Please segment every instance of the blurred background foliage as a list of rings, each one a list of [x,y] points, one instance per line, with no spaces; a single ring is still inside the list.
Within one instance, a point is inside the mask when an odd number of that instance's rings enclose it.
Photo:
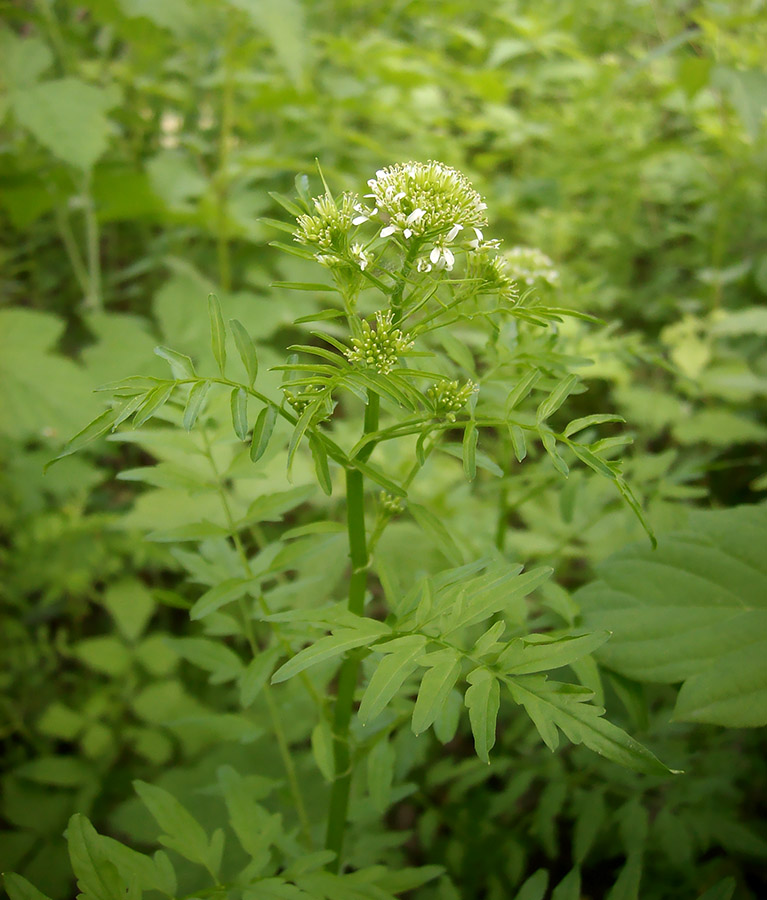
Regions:
[[[19,869],[56,899],[68,896],[70,875],[61,833],[71,812],[86,811],[101,828],[148,843],[154,835],[129,798],[132,778],[160,781],[206,809],[194,786],[223,761],[278,775],[255,718],[235,710],[229,685],[210,685],[172,640],[188,631],[190,558],[167,542],[145,542],[146,532],[179,526],[217,493],[172,471],[141,487],[129,472],[179,456],[171,438],[107,440],[42,475],[42,464],[102,406],[94,387],[134,373],[165,374],[152,348],[162,342],[199,357],[207,348],[206,294],[215,289],[228,315],[247,322],[267,366],[278,362],[295,317],[320,309],[321,298],[269,286],[275,281],[317,280],[307,263],[268,247],[278,235],[261,218],[284,216],[268,192],[291,193],[296,172],[308,172],[318,193],[317,158],[334,190],[354,189],[381,166],[405,159],[439,159],[466,172],[489,202],[493,237],[543,249],[562,273],[559,304],[602,317],[603,327],[568,319],[558,333],[557,351],[584,363],[589,398],[572,397],[571,415],[607,410],[624,415],[635,430],[626,468],[659,531],[684,522],[690,509],[759,502],[767,489],[767,305],[767,9],[761,0],[467,2],[362,4],[351,0],[86,0],[4,3],[0,38],[0,304],[0,674],[3,753],[0,869]],[[694,896],[716,875],[735,875],[740,898],[765,896],[764,744],[760,734],[663,724],[659,712],[656,733],[667,758],[693,751],[698,779],[647,793],[639,780],[576,751],[555,758],[523,744],[530,765],[520,773],[511,731],[492,773],[465,761],[463,782],[444,759],[421,770],[420,792],[367,844],[393,859],[444,863],[469,897],[502,897],[539,865],[567,872],[572,834],[582,859],[594,852],[589,896],[603,896],[635,835],[612,824],[650,816],[658,852],[650,853],[643,897]],[[597,563],[641,532],[606,484],[581,471],[562,484],[544,457],[514,467],[500,489],[513,524],[504,550],[520,560],[554,562],[560,587],[551,604],[576,616],[568,591],[589,580]],[[485,513],[497,500],[498,482],[486,483],[474,494],[437,468],[430,488],[468,547],[495,524]],[[380,547],[407,573],[419,565],[405,524]],[[279,483],[275,473],[253,483],[234,460],[242,504]],[[599,802],[604,824],[586,841],[579,815]],[[293,497],[270,515],[293,515],[304,499]],[[416,840],[402,844],[417,814]]]

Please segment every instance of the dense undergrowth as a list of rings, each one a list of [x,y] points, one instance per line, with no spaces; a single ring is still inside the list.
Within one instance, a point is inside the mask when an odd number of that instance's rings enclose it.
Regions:
[[[75,871],[84,897],[320,897],[507,898],[760,898],[767,890],[765,812],[765,457],[767,374],[767,141],[765,130],[767,19],[763,3],[605,3],[395,4],[96,0],[6,6],[0,38],[0,214],[3,302],[0,312],[0,734],[3,744],[0,863],[11,898],[73,897]],[[465,173],[489,209],[410,237],[373,215],[365,181],[390,163],[436,159]],[[335,628],[365,648],[350,744],[337,741],[338,656],[269,686],[271,676]],[[555,679],[560,701],[601,709],[647,770],[655,757],[680,774],[633,772],[588,750],[596,740],[540,711],[524,684],[545,694]],[[347,543],[345,487],[352,469],[365,487],[361,520],[372,549],[364,626],[340,614],[349,578],[368,565]],[[316,160],[339,207],[344,190],[360,194],[355,237],[327,250],[304,221],[303,241],[292,240],[297,214],[324,215],[311,201],[325,192]],[[430,662],[420,662],[422,626],[485,593],[500,577],[502,601],[475,620],[455,611],[469,663],[429,644]],[[350,747],[354,774],[342,858],[324,855],[327,809],[338,801],[339,745]],[[419,695],[425,671],[462,679],[431,722]],[[394,641],[402,656],[390,705],[364,700]],[[395,349],[392,372],[368,367],[365,350],[389,327]],[[433,332],[418,318],[481,284],[455,317]],[[112,415],[43,475],[43,467],[83,425],[109,407]],[[561,654],[551,682],[533,680],[547,647]],[[514,594],[517,568],[554,573]],[[405,420],[402,441],[357,442]],[[506,265],[479,271],[472,240]],[[493,671],[512,681],[497,705]],[[400,323],[405,299],[421,311]],[[411,238],[428,242],[408,260]],[[659,537],[654,551],[639,519]]]

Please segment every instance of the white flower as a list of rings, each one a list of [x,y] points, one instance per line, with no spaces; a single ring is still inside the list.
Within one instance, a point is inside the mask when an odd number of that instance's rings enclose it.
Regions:
[[[358,265],[363,272],[370,262],[367,254],[362,245],[358,243],[354,243],[350,249],[351,255]]]
[[[432,250],[429,257],[432,264],[438,268],[444,268],[448,271],[452,271],[455,261],[454,253],[446,246],[442,245],[436,245]]]

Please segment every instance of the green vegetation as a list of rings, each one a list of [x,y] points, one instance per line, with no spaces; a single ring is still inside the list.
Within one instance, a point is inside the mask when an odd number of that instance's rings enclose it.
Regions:
[[[575,900],[756,899],[765,895],[767,668],[767,349],[767,10],[761,0],[685,3],[536,2],[359,4],[346,0],[162,0],[90,0],[78,5],[41,0],[7,7],[0,33],[0,220],[4,292],[0,315],[0,736],[0,866],[9,900],[203,900],[387,900]]]

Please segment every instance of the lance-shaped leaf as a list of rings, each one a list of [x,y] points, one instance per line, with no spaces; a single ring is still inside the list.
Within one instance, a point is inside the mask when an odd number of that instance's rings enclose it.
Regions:
[[[231,393],[230,402],[232,420],[235,433],[241,441],[246,441],[248,436],[247,403],[247,393],[241,388],[234,388]]]
[[[516,677],[508,683],[513,700],[524,707],[547,745],[553,750],[558,746],[557,728],[561,729],[572,743],[582,743],[593,751],[626,767],[642,773],[660,775],[669,774],[670,770],[646,748],[619,728],[603,718],[604,709],[588,702],[592,695],[591,691],[580,686],[546,681],[546,676],[531,675]]]
[[[216,295],[211,293],[208,297],[208,301],[212,351],[220,372],[222,376],[225,376],[226,353],[226,333],[223,318],[219,301]]]
[[[212,383],[205,381],[199,381],[191,388],[186,405],[183,418],[183,426],[188,432],[193,428],[202,410]]]
[[[459,653],[451,648],[435,652],[422,659],[420,664],[429,666],[422,679],[412,716],[411,727],[417,736],[431,726],[447,703],[451,692],[461,672],[461,661]]]
[[[610,637],[609,632],[597,632],[578,636],[568,635],[555,640],[543,635],[531,635],[511,641],[498,660],[498,667],[506,674],[526,674],[556,669],[572,663],[593,652],[604,644]]]
[[[256,380],[258,372],[258,359],[256,349],[253,341],[244,326],[236,319],[229,319],[229,325],[239,354],[248,376],[248,386],[252,387]]]
[[[496,725],[500,702],[500,693],[498,681],[494,674],[485,668],[478,668],[469,674],[466,679],[470,686],[466,691],[465,703],[469,711],[469,716],[477,754],[483,761],[489,764],[489,753],[496,741]]]
[[[267,448],[273,432],[277,417],[277,407],[270,405],[263,408],[257,418],[254,428],[251,442],[250,457],[253,462],[257,462],[263,455]]]
[[[338,657],[350,650],[372,644],[390,631],[389,627],[375,620],[360,617],[360,627],[352,629],[340,629],[331,635],[321,638],[310,646],[302,650],[279,668],[270,679],[274,685],[292,677],[310,667]]]
[[[169,364],[174,378],[181,380],[192,378],[196,375],[193,363],[190,357],[167,347],[159,346],[154,348],[154,353],[158,356],[166,360]]]
[[[363,725],[377,717],[393,698],[408,676],[417,668],[419,659],[422,655],[427,639],[424,635],[408,635],[375,647],[378,651],[386,654],[373,674],[363,695],[358,714],[360,721]]]
[[[215,840],[209,841],[204,829],[176,798],[162,788],[137,780],[134,784],[137,793],[164,833],[160,837],[160,842],[189,860],[208,868],[215,873],[220,865],[220,851]]]

